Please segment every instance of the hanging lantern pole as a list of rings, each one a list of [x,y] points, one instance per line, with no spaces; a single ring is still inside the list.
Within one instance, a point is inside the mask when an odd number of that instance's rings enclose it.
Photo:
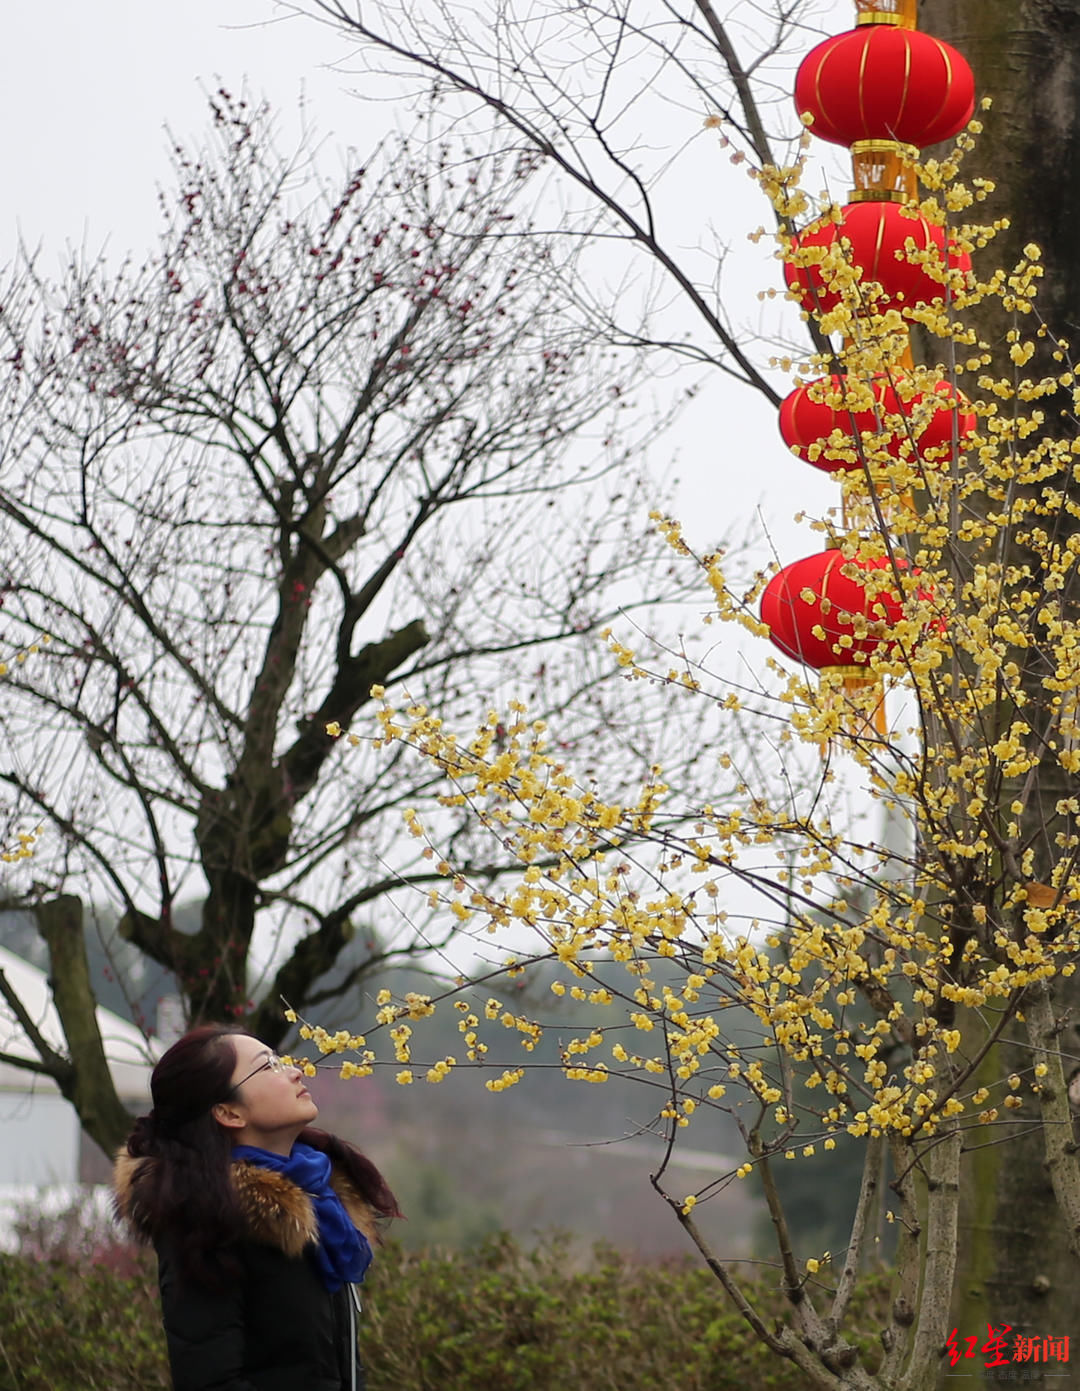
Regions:
[[[821,263],[841,238],[858,279],[881,286],[875,301],[860,303],[840,357],[845,361],[854,355],[860,324],[890,309],[909,321],[914,307],[943,299],[942,281],[925,270],[927,258],[948,269],[970,270],[970,259],[951,245],[946,232],[910,210],[918,198],[913,151],[959,135],[974,113],[974,75],[958,51],[917,29],[917,0],[856,0],[856,28],[818,44],[801,63],[795,85],[795,107],[814,135],[850,148],[854,185],[847,205],[793,238],[794,255],[784,268],[785,279],[808,313],[826,316],[843,303],[843,291],[830,283]],[[892,364],[867,383],[839,373],[797,389],[781,405],[780,424],[785,440],[799,456],[845,480],[863,476],[879,519],[888,525],[890,508],[911,503],[908,495],[887,492],[866,459],[862,434],[871,430],[890,459],[910,458],[919,470],[944,464],[976,425],[969,403],[946,382],[934,386],[932,396],[942,395],[950,429],[934,428],[933,413],[916,434],[909,417],[926,402],[923,394],[902,395],[904,373],[913,369],[909,329],[890,343]],[[842,563],[828,552],[781,569],[764,592],[761,611],[776,647],[820,672],[822,698],[844,698],[851,714],[859,690],[873,684],[879,692],[871,719],[884,739],[884,691],[869,667],[873,653],[889,646],[887,627],[903,617],[900,596],[870,593],[852,572],[869,568],[858,556]],[[838,621],[824,622],[834,603],[823,587],[830,575],[843,580],[846,608]],[[854,645],[853,624],[865,623],[873,610],[880,616],[871,645]],[[866,703],[859,701],[851,733],[867,727]],[[817,576],[822,584],[795,584],[794,573]],[[914,261],[905,252],[910,241],[925,255]],[[863,586],[862,601],[852,592]]]

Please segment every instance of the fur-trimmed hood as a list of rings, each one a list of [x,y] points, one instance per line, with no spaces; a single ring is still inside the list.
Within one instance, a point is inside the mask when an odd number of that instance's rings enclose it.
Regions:
[[[318,1227],[312,1199],[303,1189],[279,1172],[242,1161],[232,1164],[231,1175],[251,1241],[279,1248],[286,1256],[296,1257],[318,1240]],[[132,1157],[122,1150],[116,1158],[114,1169],[115,1211],[141,1241],[152,1243],[155,1233],[146,1199],[155,1184],[158,1159]],[[332,1166],[330,1181],[352,1222],[374,1246],[379,1240],[374,1212],[341,1168]]]

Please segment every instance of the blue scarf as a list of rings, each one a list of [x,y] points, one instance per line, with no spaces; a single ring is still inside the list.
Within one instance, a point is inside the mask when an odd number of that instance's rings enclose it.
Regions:
[[[314,1259],[328,1291],[334,1294],[345,1282],[361,1283],[372,1260],[372,1252],[366,1237],[352,1224],[341,1200],[330,1185],[331,1160],[328,1155],[310,1146],[297,1142],[288,1158],[261,1148],[243,1145],[233,1147],[233,1158],[281,1173],[311,1197],[318,1226],[319,1240],[314,1252]]]

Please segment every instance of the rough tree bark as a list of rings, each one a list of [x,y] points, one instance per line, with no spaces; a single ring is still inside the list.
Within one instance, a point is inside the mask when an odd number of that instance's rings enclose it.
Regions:
[[[1053,335],[1077,342],[1080,331],[1080,257],[1076,233],[1080,220],[1080,186],[1073,174],[1080,156],[1080,0],[921,0],[920,27],[956,46],[972,63],[980,92],[993,98],[971,171],[994,179],[996,191],[986,205],[989,218],[1008,216],[1011,224],[986,253],[998,265],[1014,265],[1028,242],[1042,247],[1045,275],[1040,285],[1039,312]],[[1004,1322],[1022,1334],[1075,1334],[1077,1260],[1050,1182],[1044,1136],[1038,1126],[1020,1126],[1010,1143],[975,1149],[963,1157],[960,1261],[953,1314],[960,1331],[969,1335]],[[1076,794],[1075,783],[1050,755],[1027,793],[1022,829],[1036,837],[1035,878],[1046,882],[1055,849],[1037,836],[1059,798]],[[1054,982],[1054,1010],[1069,1020],[1059,1036],[1067,1075],[1080,1064],[1080,993],[1075,980]],[[1006,1057],[986,1060],[987,1075],[1030,1065],[1030,1052],[1019,1031],[1002,1047]],[[1000,311],[988,302],[979,331],[1006,364]],[[1067,399],[1046,410],[1048,428],[1075,427],[1058,412],[1072,405]],[[1075,616],[1080,588],[1074,573],[1071,593],[1061,596]],[[1040,694],[1038,672],[1028,671],[1026,685],[1033,698]],[[1054,364],[1031,362],[1023,375],[1037,377]],[[1074,525],[1062,514],[1058,525]]]

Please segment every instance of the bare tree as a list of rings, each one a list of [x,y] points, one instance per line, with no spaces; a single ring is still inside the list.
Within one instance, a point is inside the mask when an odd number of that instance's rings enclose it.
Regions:
[[[632,421],[635,452],[657,427],[638,366],[563,311],[545,238],[502,234],[527,227],[535,159],[446,145],[416,154],[406,139],[392,141],[334,185],[320,182],[306,148],[290,159],[275,152],[269,112],[223,91],[212,97],[212,139],[200,154],[175,148],[176,193],[164,195],[161,247],[143,264],[73,259],[58,284],[48,283],[32,257],[12,270],[0,320],[6,361],[1,584],[5,638],[17,647],[44,633],[50,644],[8,678],[1,716],[9,816],[46,827],[28,871],[70,1051],[60,1057],[5,998],[39,1048],[34,1069],[55,1077],[103,1147],[116,1142],[124,1126],[97,1037],[80,925],[84,902],[108,900],[124,937],[177,977],[193,1018],[243,1018],[270,1042],[285,1035],[280,999],[317,1005],[388,957],[438,948],[423,923],[375,928],[379,901],[399,887],[437,882],[440,868],[401,848],[402,810],[432,801],[436,779],[363,750],[343,762],[327,725],[354,726],[374,687],[392,683],[448,714],[487,707],[511,676],[532,688],[538,709],[564,710],[569,737],[633,767],[635,753],[655,758],[659,732],[618,722],[595,627],[622,609],[675,592],[680,582],[647,534],[647,505],[621,429]],[[444,808],[456,854],[483,878],[503,868],[455,808]],[[203,901],[197,931],[176,925],[178,902]],[[327,981],[350,941],[349,966]]]
[[[560,232],[602,245],[607,260],[618,245],[626,265],[651,278],[654,305],[676,298],[691,315],[692,331],[675,333],[663,312],[645,327],[585,285],[576,286],[579,298],[593,306],[615,340],[642,340],[716,369],[780,404],[752,337],[732,319],[722,279],[729,228],[713,221],[722,204],[723,162],[709,191],[674,187],[685,150],[695,136],[711,140],[717,128],[734,164],[755,170],[782,166],[797,154],[800,128],[789,97],[797,60],[821,34],[814,23],[822,6],[803,0],[739,3],[724,14],[709,0],[662,3],[646,0],[526,7],[504,0],[463,7],[435,0],[421,5],[393,4],[376,9],[346,0],[279,0],[278,11],[316,17],[354,40],[339,66],[344,76],[384,73],[422,89],[430,84],[448,120],[462,121],[471,129],[495,129],[545,165],[566,193]],[[778,211],[779,221],[790,226],[800,207]],[[812,323],[807,330],[819,350],[828,346]]]

